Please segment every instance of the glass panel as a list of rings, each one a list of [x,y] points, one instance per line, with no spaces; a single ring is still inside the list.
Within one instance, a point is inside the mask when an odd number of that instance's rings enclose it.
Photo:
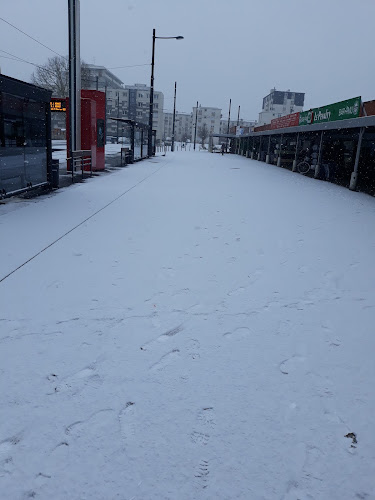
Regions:
[[[24,163],[24,144],[25,140],[24,136],[23,117],[23,99],[2,92],[1,99],[1,103],[4,125],[2,131],[0,155],[0,190],[8,192],[14,191],[22,188],[26,186],[25,180]]]
[[[45,104],[5,93],[1,93],[1,107],[3,118],[3,125],[1,129],[0,168],[0,190],[7,192],[17,191],[26,187],[31,183],[36,184],[47,181],[47,149]]]
[[[139,128],[135,128],[134,147],[134,159],[140,159],[141,157],[141,131]]]
[[[30,100],[24,100],[24,121],[25,141],[24,145],[25,159],[25,173],[26,183],[38,184],[47,181],[47,162],[46,125],[45,104]]]

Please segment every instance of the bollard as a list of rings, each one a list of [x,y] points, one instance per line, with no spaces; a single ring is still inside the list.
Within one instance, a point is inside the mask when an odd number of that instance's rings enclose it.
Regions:
[[[266,164],[269,164],[270,160],[270,156],[268,153],[266,156]]]
[[[293,160],[292,171],[295,172],[296,172],[297,168],[297,161],[295,160]]]
[[[279,156],[277,160],[277,167],[280,167],[281,165],[281,157]]]
[[[356,172],[352,172],[351,176],[349,189],[354,191],[356,189],[358,178],[358,173]]]

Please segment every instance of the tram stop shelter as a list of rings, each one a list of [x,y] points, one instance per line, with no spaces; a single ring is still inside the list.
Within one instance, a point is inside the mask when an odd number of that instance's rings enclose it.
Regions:
[[[0,197],[2,198],[40,187],[51,185],[52,167],[51,140],[51,118],[50,109],[51,91],[36,86],[10,77],[0,74]]]
[[[132,162],[144,159],[148,157],[148,137],[149,125],[131,119],[115,118],[110,119],[117,121],[117,136],[119,141],[129,148],[132,156]],[[152,130],[153,156],[155,153],[155,148],[156,130]]]

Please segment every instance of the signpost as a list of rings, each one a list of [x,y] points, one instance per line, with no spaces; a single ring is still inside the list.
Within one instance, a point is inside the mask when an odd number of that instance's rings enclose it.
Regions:
[[[289,127],[298,126],[299,124],[299,118],[300,114],[301,113],[298,112],[291,114],[277,118],[271,120],[271,129],[287,128]]]
[[[299,118],[299,125],[305,125],[336,121],[353,118],[357,118],[360,114],[361,106],[361,97],[357,97],[350,99],[325,106],[317,108],[315,108],[305,112],[301,112]]]
[[[51,112],[66,112],[66,100],[64,99],[60,99],[52,98],[50,102],[50,106]]]

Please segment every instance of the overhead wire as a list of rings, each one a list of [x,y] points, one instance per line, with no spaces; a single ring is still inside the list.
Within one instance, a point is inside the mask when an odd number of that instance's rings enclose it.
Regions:
[[[45,48],[49,50],[59,56],[65,58],[63,59],[68,59],[64,56],[63,56],[54,50],[49,47],[30,35],[25,32],[19,28],[8,21],[1,17],[0,16],[0,20],[9,25],[26,36]]]

